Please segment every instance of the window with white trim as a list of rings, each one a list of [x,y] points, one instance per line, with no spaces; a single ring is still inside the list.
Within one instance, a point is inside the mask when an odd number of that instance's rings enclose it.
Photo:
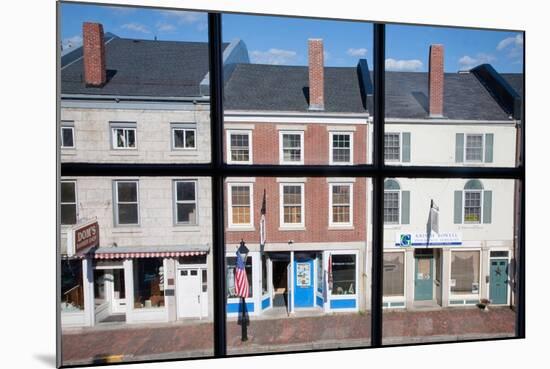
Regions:
[[[384,224],[400,224],[400,186],[396,181],[392,180],[386,180],[384,184]]]
[[[139,225],[139,206],[138,181],[117,180],[114,187],[115,193],[115,215],[116,225]]]
[[[384,159],[387,161],[401,161],[400,151],[401,153],[400,133],[385,133],[384,138]]]
[[[249,227],[253,225],[252,215],[253,191],[252,184],[234,184],[232,183],[228,185],[229,195],[229,210],[230,214],[228,219],[230,227]]]
[[[483,190],[483,186],[479,180],[471,180],[466,183],[464,190],[463,217],[464,223],[471,224],[477,224],[481,223],[482,217]]]
[[[304,155],[303,151],[304,147],[304,131],[280,131],[280,164],[304,164]]]
[[[248,130],[227,130],[228,153],[227,157],[228,163],[241,163],[252,164],[252,131]]]
[[[191,128],[174,125],[172,127],[172,145],[173,149],[178,150],[191,150],[196,149],[196,128]]]
[[[67,126],[61,126],[61,147],[64,148],[75,148],[74,135],[74,128],[75,127],[66,125]]]
[[[464,156],[466,161],[473,162],[483,162],[483,156],[484,148],[483,135],[481,134],[465,134],[465,142],[464,149],[465,147],[465,152]]]
[[[281,184],[281,226],[304,226],[304,183],[292,184]]]
[[[456,294],[479,294],[480,256],[480,251],[451,251],[451,278],[450,283],[451,293]]]
[[[135,123],[127,123],[129,124],[121,123],[112,123],[111,127],[112,149],[136,149],[137,138],[136,137],[137,129]]]
[[[332,254],[330,257],[330,266],[332,273],[332,295],[355,295],[357,290],[356,271],[356,254]]]
[[[404,296],[405,277],[404,264],[404,252],[384,252],[383,257],[383,297]]]
[[[175,219],[175,223],[179,225],[195,225],[198,223],[197,210],[197,182],[194,180],[176,180],[174,183]]]
[[[61,181],[61,225],[72,225],[77,223],[77,210],[76,187],[76,181]]]
[[[353,221],[352,206],[353,193],[352,188],[352,184],[342,184],[330,183],[330,202],[329,215],[330,219],[329,224],[332,226],[344,225],[351,226]]]
[[[330,137],[330,163],[335,165],[340,164],[353,164],[353,137],[352,133],[348,132],[330,132],[329,139]]]

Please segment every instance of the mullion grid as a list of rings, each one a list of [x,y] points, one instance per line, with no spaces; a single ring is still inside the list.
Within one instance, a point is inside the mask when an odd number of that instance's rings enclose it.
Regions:
[[[337,350],[382,347],[383,246],[384,180],[388,178],[489,178],[516,179],[520,189],[518,229],[519,234],[518,289],[518,311],[516,315],[516,338],[525,338],[525,317],[524,272],[525,196],[524,190],[525,172],[524,132],[521,132],[521,160],[517,167],[507,168],[485,167],[466,167],[386,166],[384,160],[384,139],[385,83],[384,79],[385,41],[385,23],[374,23],[374,55],[373,154],[372,164],[347,166],[311,165],[228,165],[223,162],[223,102],[222,25],[220,13],[208,13],[211,132],[211,164],[101,164],[65,163],[61,165],[62,175],[101,176],[117,175],[122,176],[168,176],[177,175],[208,176],[212,179],[213,275],[214,292],[213,313],[214,357],[227,357],[225,282],[224,183],[224,177],[275,177],[279,176],[294,177],[362,177],[371,179],[373,188],[372,209],[372,267],[371,312],[371,346],[341,348]],[[232,354],[236,356],[268,355],[277,353]],[[289,352],[331,351],[336,349],[298,350]],[[413,345],[441,343],[442,342],[424,342]],[[483,339],[464,340],[464,341],[479,341]],[[409,344],[398,344],[394,346],[404,346]]]

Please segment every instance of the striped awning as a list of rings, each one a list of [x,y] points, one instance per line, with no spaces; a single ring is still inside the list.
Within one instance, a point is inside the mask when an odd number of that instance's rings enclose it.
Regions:
[[[97,259],[117,259],[140,258],[151,258],[182,257],[199,256],[206,255],[209,250],[209,245],[195,245],[191,246],[185,245],[179,246],[146,246],[124,247],[100,247],[77,256],[83,258],[87,257]]]

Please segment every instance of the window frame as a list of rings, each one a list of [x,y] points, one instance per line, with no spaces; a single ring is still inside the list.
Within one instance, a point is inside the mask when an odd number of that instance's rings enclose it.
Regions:
[[[121,151],[127,150],[128,151],[136,151],[138,148],[137,125],[137,123],[133,122],[110,122],[110,126],[111,148],[112,150]],[[124,134],[125,140],[127,140],[127,132],[132,131],[134,132],[134,147],[130,147],[126,145],[123,147],[118,147],[116,130],[123,130]]]
[[[304,136],[305,130],[294,130],[284,129],[278,131],[279,139],[279,164],[284,165],[304,165],[305,159],[304,161],[305,155]],[[300,135],[300,161],[285,161],[284,156],[284,135]]]
[[[74,124],[71,123],[73,122],[62,122],[60,129],[60,135],[61,133],[60,140],[60,145],[61,149],[67,149],[72,150],[76,149],[75,134],[75,129]],[[64,140],[63,131],[65,130],[70,130],[71,132],[73,146],[68,146],[64,144]]]
[[[403,281],[402,279],[403,287],[403,294],[401,295],[383,295],[383,301],[386,302],[390,302],[403,301],[406,297],[406,291],[407,285],[406,287],[407,273],[407,269],[406,252],[405,250],[393,249],[386,249],[388,250],[384,250],[384,254],[388,253],[392,253],[396,254],[399,253],[403,255]]]
[[[173,221],[175,226],[191,227],[195,227],[200,225],[199,209],[198,188],[198,179],[173,179]],[[195,209],[196,219],[195,223],[190,223],[178,222],[178,204],[195,204]],[[194,200],[177,200],[177,189],[178,183],[194,183]]]
[[[329,228],[341,229],[352,228],[354,227],[353,206],[354,201],[353,194],[354,196],[353,187],[353,182],[330,182],[328,188],[329,192],[328,196],[329,200],[329,217],[328,222]],[[349,187],[349,205],[348,203],[349,211],[349,222],[334,222],[333,213],[334,200],[333,199],[333,186],[345,186]]]
[[[254,196],[254,183],[250,182],[227,182],[227,207],[228,211],[227,228],[229,230],[236,230],[240,231],[245,230],[254,230],[254,202],[253,204]],[[250,223],[233,223],[233,214],[232,191],[233,187],[249,187],[249,199],[250,219]]]
[[[253,164],[253,135],[251,129],[245,129],[227,128],[226,131],[226,160],[228,164]],[[246,161],[232,160],[232,156],[231,137],[233,134],[238,135],[248,135],[248,160]]]
[[[171,123],[170,127],[171,137],[171,150],[176,151],[198,151],[197,138],[197,126],[193,123]],[[183,131],[183,139],[184,147],[176,147],[175,133],[179,130]],[[186,132],[191,130],[194,134],[194,147],[187,147],[186,142]]]
[[[73,203],[69,202],[63,202],[62,199],[61,192],[60,195],[60,221],[63,219],[61,215],[61,213],[63,206],[61,205],[70,205],[74,204],[75,210],[75,223],[69,224],[65,224],[61,223],[62,228],[63,227],[68,227],[73,226],[78,223],[79,215],[78,202],[77,181],[74,179],[62,179],[60,182],[60,188],[63,183],[72,183],[73,185],[75,197],[75,202]]]
[[[475,190],[467,189],[463,189],[462,204],[462,224],[467,225],[483,225],[483,219],[484,205],[483,207],[484,199],[484,189]],[[465,216],[466,218],[466,194],[479,193],[480,197],[479,198],[479,206],[480,210],[479,221],[466,221]]]
[[[384,161],[390,163],[402,163],[403,156],[402,149],[403,151],[402,138],[402,132],[396,132],[392,131],[390,132],[384,132]],[[386,135],[397,135],[398,141],[398,159],[387,159],[385,149],[386,149],[385,140]]]
[[[349,299],[358,299],[358,292],[359,270],[359,262],[360,264],[359,256],[359,252],[355,250],[331,250],[333,251],[328,251],[330,258],[330,261],[333,262],[333,257],[341,255],[351,255],[355,256],[355,285],[354,294],[333,294],[333,287],[330,291],[330,300]],[[328,265],[329,258],[327,256],[327,263]],[[333,270],[333,266],[329,267]],[[334,281],[332,286],[334,287]]]
[[[392,227],[399,226],[403,223],[401,223],[402,201],[402,191],[401,189],[397,190],[391,189],[393,190],[388,190],[384,189],[384,196],[388,193],[393,193],[397,194],[398,207],[397,208],[397,218],[398,218],[397,222],[386,222],[385,217],[385,213],[384,216],[383,223],[385,228],[388,227]],[[385,203],[385,198],[384,201]]]
[[[463,153],[464,163],[472,163],[477,164],[486,162],[485,161],[485,134],[481,133],[464,133],[464,144]],[[480,136],[481,138],[481,148],[480,146],[481,156],[480,154],[481,159],[479,160],[472,160],[467,158],[468,144],[468,137],[472,137],[474,136]]]
[[[474,248],[471,247],[458,250],[450,250],[449,260],[450,260],[449,266],[448,284],[448,288],[449,298],[453,297],[463,299],[477,298],[481,297],[481,289],[482,271],[483,257],[481,248]],[[479,256],[478,269],[478,294],[470,293],[453,293],[451,284],[452,276],[452,257],[453,253],[459,253],[462,252],[478,252]]]
[[[305,182],[295,182],[285,181],[279,183],[279,230],[305,230],[305,218],[306,214],[305,209]],[[300,187],[300,209],[301,223],[286,223],[284,220],[284,209],[285,205],[284,200],[284,187],[288,186]]]
[[[354,165],[354,157],[353,153],[354,149],[354,131],[348,131],[342,130],[334,131],[330,130],[329,133],[329,165]],[[349,161],[345,162],[340,162],[334,161],[334,135],[348,135],[350,144],[349,151]]]
[[[114,202],[115,206],[113,206],[114,214],[114,224],[113,224],[115,228],[130,227],[141,227],[140,206],[140,197],[139,180],[135,179],[113,179],[114,185]],[[119,183],[134,183],[136,186],[136,202],[135,202],[137,210],[137,223],[120,223],[119,215],[119,204],[120,206],[118,188]],[[133,202],[125,202],[122,204],[126,204],[130,205],[135,203]]]

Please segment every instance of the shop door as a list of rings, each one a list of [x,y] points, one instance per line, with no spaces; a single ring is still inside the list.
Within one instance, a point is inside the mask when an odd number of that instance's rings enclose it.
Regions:
[[[493,304],[507,304],[508,274],[508,261],[505,259],[491,259],[490,276],[490,299]]]
[[[125,283],[124,274],[124,269],[112,269],[112,276],[113,279],[112,284],[112,289],[111,310],[113,314],[120,313],[126,313]]]
[[[178,271],[177,292],[177,305],[178,317],[182,318],[185,317],[201,317],[201,296],[202,292],[201,287],[201,279],[199,269],[181,269]]]
[[[313,271],[313,259],[307,259],[305,260],[295,260],[294,265],[294,281],[295,279],[294,288],[295,299],[294,302],[294,307],[298,308],[313,307],[314,305],[314,294]]]
[[[415,301],[424,301],[433,299],[433,255],[415,255]]]

